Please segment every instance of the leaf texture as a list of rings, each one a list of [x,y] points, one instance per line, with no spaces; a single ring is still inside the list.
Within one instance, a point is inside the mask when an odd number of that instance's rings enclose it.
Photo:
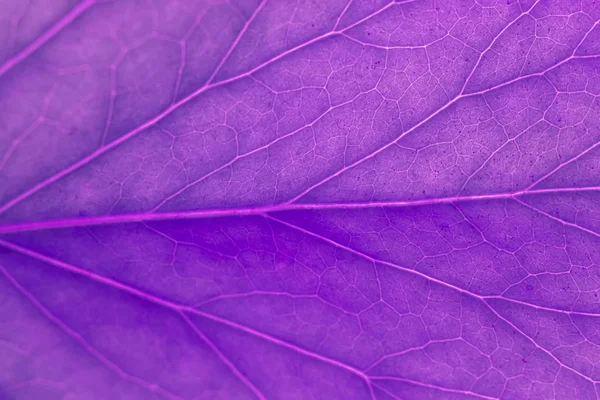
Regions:
[[[167,399],[171,400],[322,399],[366,400],[599,399],[600,389],[600,4],[595,0],[339,0],[317,1],[269,0],[4,0],[0,12],[0,373],[0,399],[19,400]]]

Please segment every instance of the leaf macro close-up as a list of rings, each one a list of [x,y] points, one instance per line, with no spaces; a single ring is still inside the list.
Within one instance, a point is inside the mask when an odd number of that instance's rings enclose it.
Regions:
[[[0,0],[0,400],[600,400],[600,0]]]

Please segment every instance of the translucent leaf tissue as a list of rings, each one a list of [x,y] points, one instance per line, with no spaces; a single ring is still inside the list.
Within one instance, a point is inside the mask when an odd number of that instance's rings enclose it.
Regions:
[[[0,0],[0,400],[543,400],[599,400],[600,396],[600,1],[594,0],[81,0]]]

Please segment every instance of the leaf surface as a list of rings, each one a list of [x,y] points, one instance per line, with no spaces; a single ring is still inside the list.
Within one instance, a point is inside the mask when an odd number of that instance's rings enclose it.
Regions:
[[[600,6],[595,0],[468,0],[432,1],[342,0],[297,2],[285,0],[151,0],[7,1],[0,12],[0,309],[0,393],[2,399],[370,399],[374,400],[469,399],[596,399],[600,397]]]

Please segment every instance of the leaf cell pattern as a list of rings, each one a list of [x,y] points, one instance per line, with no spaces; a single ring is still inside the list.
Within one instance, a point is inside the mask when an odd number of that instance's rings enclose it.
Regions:
[[[600,399],[600,3],[596,0],[314,0],[3,0],[0,11],[0,398],[13,400],[167,399],[171,400],[322,399],[367,400]]]

